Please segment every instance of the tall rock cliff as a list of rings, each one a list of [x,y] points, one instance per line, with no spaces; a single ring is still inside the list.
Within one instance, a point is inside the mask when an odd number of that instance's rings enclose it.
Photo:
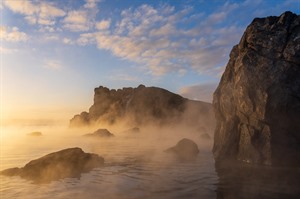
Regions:
[[[265,18],[256,18],[247,28],[238,45],[234,46],[230,54],[230,59],[218,87],[215,92],[213,102],[217,123],[215,134],[213,152],[216,160],[221,161],[227,159],[239,160],[255,164],[278,165],[293,165],[300,166],[300,54],[300,16],[289,12],[285,12],[279,17],[273,16]]]
[[[153,87],[146,87],[141,85],[136,88],[110,89],[102,86],[95,88],[94,103],[90,108],[88,112],[83,112],[79,115],[75,115],[70,122],[70,126],[80,126],[98,124],[107,124],[112,125],[125,122],[130,126],[138,126],[151,124],[160,125],[166,125],[184,123],[187,125],[195,125],[195,128],[203,126],[213,129],[215,123],[212,105],[209,103],[189,100],[178,95],[161,88]]]

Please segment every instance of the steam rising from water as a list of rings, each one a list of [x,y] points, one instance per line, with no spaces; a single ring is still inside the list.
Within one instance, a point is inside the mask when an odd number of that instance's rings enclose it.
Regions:
[[[6,144],[1,147],[1,170],[13,167],[22,167],[31,160],[35,159],[52,152],[71,147],[80,147],[86,152],[98,154],[106,159],[104,167],[96,169],[89,173],[82,174],[80,179],[64,179],[53,182],[47,185],[36,185],[17,177],[10,178],[1,176],[1,193],[7,197],[12,196],[27,198],[32,198],[32,193],[36,194],[37,198],[50,198],[54,196],[57,198],[96,198],[100,197],[117,198],[138,198],[142,197],[149,198],[165,196],[167,198],[186,197],[190,194],[208,195],[213,198],[215,194],[212,185],[216,183],[217,178],[213,168],[213,160],[210,152],[212,141],[202,139],[199,132],[192,128],[189,130],[185,126],[167,127],[159,127],[149,126],[140,128],[140,133],[132,134],[124,132],[129,127],[119,126],[102,126],[77,129],[70,129],[63,127],[42,127],[4,128],[5,133],[2,142]],[[171,156],[162,151],[174,145],[184,137],[194,140],[199,146],[201,153],[194,162],[186,163],[179,162]],[[116,136],[112,138],[94,139],[85,139],[82,135],[92,132],[99,128],[107,128]],[[40,131],[44,135],[37,137],[26,135],[33,131]],[[204,184],[210,188],[206,190],[200,185]],[[17,187],[23,187],[19,190],[13,191]],[[193,190],[193,187],[198,189],[198,191]]]

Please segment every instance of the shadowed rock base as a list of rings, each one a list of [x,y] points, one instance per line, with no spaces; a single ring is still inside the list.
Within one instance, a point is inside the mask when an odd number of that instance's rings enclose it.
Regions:
[[[219,181],[217,191],[217,199],[259,199],[257,198],[266,199],[281,199],[285,198],[290,199],[298,199],[300,195],[300,189],[299,191],[300,183],[300,169],[298,168],[281,167],[259,166],[255,166],[243,163],[237,162],[224,162],[216,164],[216,171],[219,177]]]

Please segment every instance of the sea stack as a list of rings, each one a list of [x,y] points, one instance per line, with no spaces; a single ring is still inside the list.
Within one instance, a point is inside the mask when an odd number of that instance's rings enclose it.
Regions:
[[[221,162],[224,160],[238,160],[252,164],[300,166],[300,54],[300,16],[290,12],[286,12],[278,17],[274,16],[263,18],[255,18],[247,28],[238,45],[234,46],[230,54],[230,59],[227,65],[218,87],[214,94],[213,104],[217,122],[215,133],[213,152],[217,162]]]

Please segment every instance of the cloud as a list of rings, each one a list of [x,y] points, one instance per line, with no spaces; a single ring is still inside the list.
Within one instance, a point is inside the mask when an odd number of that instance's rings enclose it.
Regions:
[[[78,9],[76,10],[70,10],[67,14],[63,21],[63,27],[73,32],[85,32],[91,30],[95,25],[95,21],[96,15],[98,12],[97,4],[98,0],[86,0],[86,3]]]
[[[18,52],[18,49],[7,48],[0,46],[0,53],[3,54],[12,54]]]
[[[96,24],[96,29],[101,30],[105,30],[109,29],[111,21],[109,20],[103,20],[97,23]]]
[[[70,45],[74,43],[73,42],[70,38],[63,38],[63,43],[66,44]]]
[[[97,3],[101,1],[99,0],[86,0],[86,3],[84,4],[84,8],[92,9],[97,7]]]
[[[44,67],[48,69],[54,70],[58,70],[62,69],[62,63],[58,60],[48,60],[46,61],[45,62]]]
[[[136,82],[139,81],[137,77],[131,76],[127,74],[118,74],[114,75],[111,75],[110,78],[111,80],[124,81]]]
[[[194,100],[198,100],[202,101],[209,102],[211,103],[213,98],[213,94],[216,88],[217,88],[217,84],[215,83],[211,83],[207,84],[202,84],[189,86],[180,88],[179,93],[181,95],[184,97]]]
[[[173,7],[166,5],[156,8],[145,4],[134,9],[131,8],[121,11],[121,19],[113,24],[110,22],[104,25],[104,21],[97,24],[96,28],[100,29],[109,26],[109,30],[104,31],[92,32],[85,34],[81,34],[77,41],[81,45],[85,45],[96,44],[98,48],[110,51],[113,55],[139,64],[142,68],[146,68],[153,75],[160,76],[170,72],[184,75],[186,71],[191,69],[201,74],[206,74],[213,75],[216,70],[223,70],[224,62],[228,59],[228,55],[233,45],[237,43],[242,34],[243,29],[233,25],[227,28],[220,25],[233,10],[237,9],[240,5],[225,3],[214,13],[207,16],[203,15],[198,15],[200,19],[192,26],[182,26],[183,23],[188,23],[190,18],[194,17],[192,7],[187,7],[182,10],[177,10]]]
[[[61,9],[55,6],[51,3],[45,2],[35,2],[34,4],[30,1],[18,1],[4,0],[4,5],[11,10],[16,13],[20,14],[25,15],[25,19],[31,24],[50,25],[54,25],[56,22],[56,18],[65,16],[66,13]]]
[[[20,32],[18,28],[16,27],[10,28],[5,26],[1,26],[0,29],[0,38],[2,41],[15,42],[23,42],[28,40],[29,39],[28,35],[24,32]]]
[[[82,10],[76,11],[76,10],[74,11],[70,11],[64,19],[64,23],[65,23],[64,27],[72,31],[76,32],[85,31],[89,30],[89,26],[88,21],[87,12]]]

